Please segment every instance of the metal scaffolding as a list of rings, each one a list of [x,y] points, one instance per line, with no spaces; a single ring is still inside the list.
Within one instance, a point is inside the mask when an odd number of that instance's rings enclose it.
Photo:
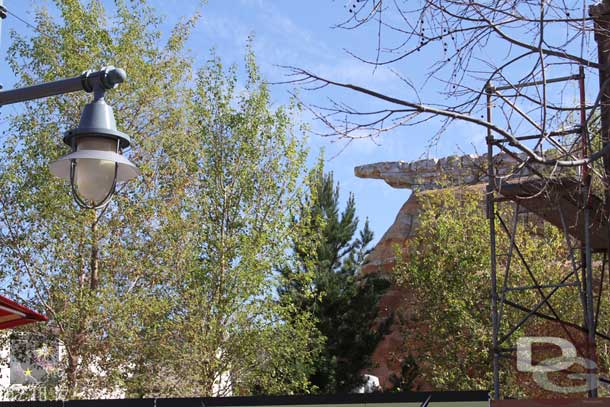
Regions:
[[[592,182],[594,177],[604,178],[592,165],[583,165],[572,172],[552,170],[531,161],[529,157],[511,150],[509,141],[503,138],[495,138],[492,131],[488,129],[487,140],[488,166],[487,215],[489,222],[491,253],[491,283],[494,398],[499,399],[504,396],[500,387],[502,373],[516,356],[515,338],[535,318],[551,326],[562,336],[574,344],[581,356],[597,364],[597,340],[610,340],[608,336],[597,329],[602,301],[609,239],[604,200],[593,193]],[[538,276],[517,240],[520,222],[530,214],[534,214],[536,219],[556,227],[563,232],[565,250],[557,254],[557,263],[562,273],[557,273],[553,281],[547,281],[549,276]],[[581,124],[568,130],[516,137],[520,140],[530,140],[541,148],[543,144],[552,147],[562,156],[574,159],[588,157],[592,140],[588,131],[585,98],[584,68],[580,67],[578,75],[547,80],[546,83],[577,81],[580,97],[579,107],[574,109]],[[502,94],[509,89],[519,93],[523,88],[540,85],[538,81],[498,87],[488,84],[486,90],[488,123],[493,121],[494,102],[506,103],[524,119],[535,125],[530,116]],[[576,318],[572,315],[564,315],[552,300],[563,292],[579,303],[583,313]],[[498,157],[508,157],[514,161],[513,171],[501,175],[497,168]],[[590,397],[597,397],[598,373],[594,371],[586,377]],[[531,293],[537,300],[521,303],[515,293]],[[515,267],[523,271],[528,281],[513,278]],[[501,249],[498,243],[500,238],[509,244]],[[569,145],[564,141],[571,136]],[[605,378],[599,377],[599,381],[606,382]]]
[[[599,87],[593,106],[586,105],[585,67],[580,65],[577,75],[549,79],[542,75],[543,80],[498,86],[488,82],[486,89],[487,121],[492,124],[497,106],[502,104],[505,121],[512,133],[506,111],[535,128],[534,134],[524,135],[511,140],[494,134],[490,128],[487,133],[488,181],[486,198],[490,235],[493,369],[494,395],[496,400],[510,396],[501,387],[504,372],[510,368],[508,361],[517,358],[517,348],[513,345],[519,335],[526,334],[528,323],[547,324],[557,336],[562,336],[574,345],[581,359],[594,362],[585,367],[589,397],[597,397],[600,385],[610,384],[609,380],[600,374],[599,345],[610,345],[609,327],[598,324],[610,316],[610,305],[603,297],[610,298],[610,273],[607,269],[610,250],[610,154],[607,149],[610,145],[610,1],[605,0],[589,8],[598,50],[598,66],[594,72],[599,78]],[[518,237],[519,227],[530,213],[544,226],[552,225],[563,234],[563,248],[556,256],[556,273],[552,274],[553,281],[531,266],[531,259],[524,254]],[[545,97],[549,84],[573,84],[578,90],[578,107],[554,107],[568,113],[555,122],[556,131],[547,130],[547,104],[538,107],[544,111],[540,121],[534,120],[530,111],[519,106],[518,100],[534,101],[525,95],[528,89],[542,89]],[[540,152],[553,150],[558,158],[582,162],[581,166],[567,170],[536,163],[530,154],[516,153],[515,140],[533,145]],[[581,308],[576,312],[565,312],[553,301],[562,294],[573,300]],[[514,163],[512,171],[500,173],[498,161],[502,157],[509,157]],[[521,271],[520,279],[513,278],[517,267]],[[592,160],[593,155],[600,152],[602,159]],[[595,119],[599,123],[590,130],[591,122]],[[505,92],[512,93],[513,98],[505,96]]]

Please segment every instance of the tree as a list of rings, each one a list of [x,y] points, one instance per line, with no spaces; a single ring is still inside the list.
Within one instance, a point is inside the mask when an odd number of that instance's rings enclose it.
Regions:
[[[310,323],[299,315],[290,315],[272,299],[273,266],[284,261],[284,242],[290,240],[286,209],[299,195],[297,181],[305,155],[291,120],[294,107],[270,109],[269,93],[257,73],[253,55],[248,53],[246,89],[240,95],[235,68],[226,73],[216,59],[197,74],[193,90],[192,60],[183,49],[197,15],[178,24],[164,44],[161,40],[160,19],[146,3],[117,1],[109,14],[99,1],[56,0],[57,18],[43,8],[36,11],[36,32],[29,38],[13,32],[8,61],[22,85],[68,77],[90,68],[112,63],[128,71],[129,81],[106,95],[121,129],[134,139],[130,157],[142,169],[142,177],[119,190],[112,204],[97,212],[77,209],[64,185],[49,174],[47,164],[66,152],[59,139],[61,131],[76,126],[81,108],[90,95],[71,94],[28,103],[13,116],[0,151],[0,270],[4,289],[48,315],[51,321],[31,327],[31,332],[48,341],[58,340],[66,354],[58,363],[58,385],[41,383],[37,398],[82,398],[111,396],[125,392],[131,397],[224,394],[230,382],[236,394],[247,394],[256,382],[268,393],[307,388],[306,379],[299,369],[309,364],[315,354],[305,345]],[[291,369],[285,361],[295,361]]]
[[[285,268],[281,271],[286,282],[279,292],[283,301],[294,305],[298,313],[308,312],[315,318],[317,330],[325,342],[321,353],[317,359],[309,380],[319,393],[349,392],[363,383],[363,370],[371,366],[370,358],[383,333],[381,329],[375,331],[374,321],[377,314],[376,306],[380,295],[387,287],[387,281],[373,276],[364,276],[359,272],[369,251],[368,246],[373,239],[373,234],[366,221],[362,230],[355,236],[358,224],[354,197],[350,194],[343,211],[339,211],[339,183],[335,185],[332,173],[324,173],[321,162],[309,177],[310,191],[295,222],[295,228],[302,231],[293,244],[297,261],[292,268]]]
[[[461,122],[474,132],[478,128],[486,140],[490,157],[490,166],[505,159],[514,163],[510,170],[499,174],[496,168],[487,168],[490,178],[489,219],[495,222],[494,198],[502,195],[502,185],[522,183],[523,171],[540,182],[534,195],[546,197],[538,211],[559,211],[552,194],[558,190],[569,193],[580,202],[572,211],[580,219],[591,219],[590,190],[599,198],[603,209],[600,222],[605,225],[610,219],[610,96],[608,79],[610,43],[610,1],[604,0],[589,7],[586,2],[574,1],[551,2],[542,0],[427,0],[415,1],[356,0],[350,3],[349,16],[337,27],[369,34],[375,40],[368,55],[350,53],[360,63],[370,66],[372,71],[386,70],[395,74],[398,85],[388,92],[363,84],[355,84],[324,76],[303,67],[288,67],[289,83],[298,84],[309,90],[333,89],[344,93],[346,102],[337,98],[325,107],[310,106],[309,110],[328,129],[322,134],[349,140],[366,137],[374,138],[392,131],[406,132],[413,126],[435,126],[438,130],[431,138],[433,143]],[[586,358],[593,360],[596,339],[609,340],[595,331],[597,313],[593,298],[600,298],[605,266],[586,244],[584,251],[573,250],[576,244],[560,254],[575,259],[574,274],[581,263],[586,270],[583,286],[589,293],[574,293],[573,301],[581,303],[584,312],[573,321],[588,326]],[[504,350],[496,343],[494,368],[497,373]],[[494,300],[501,299],[501,286],[494,286]],[[592,136],[598,130],[601,134],[601,142],[597,144]],[[494,398],[501,397],[500,388],[494,388]],[[592,221],[579,229],[591,231]],[[419,69],[423,61],[431,61],[427,68]],[[561,183],[569,178],[569,187]],[[539,290],[541,302],[545,294]]]
[[[596,52],[593,34],[608,35],[607,27],[595,23],[581,1],[550,2],[539,0],[515,1],[511,0],[465,1],[422,0],[414,3],[409,1],[355,0],[350,4],[348,17],[337,28],[368,33],[375,38],[372,55],[361,55],[348,51],[355,59],[373,70],[389,69],[404,86],[401,94],[386,94],[361,84],[346,83],[337,78],[328,78],[301,67],[289,67],[290,83],[301,83],[307,89],[320,89],[329,86],[368,96],[365,108],[337,100],[326,108],[310,107],[311,112],[329,129],[325,135],[348,139],[367,137],[375,138],[387,132],[431,122],[440,127],[435,137],[440,137],[453,122],[460,121],[487,129],[499,139],[509,143],[513,151],[525,154],[531,161],[551,165],[574,166],[599,159],[605,151],[596,149],[583,158],[570,150],[573,140],[562,146],[562,136],[580,124],[576,115],[577,106],[566,106],[565,98],[571,89],[550,79],[578,74],[581,66],[595,83],[601,64],[595,61]],[[485,94],[488,85],[496,87],[507,85],[502,98],[496,98],[494,120],[485,119]],[[599,91],[594,91],[588,99],[595,102],[587,106],[588,126],[595,121],[594,111],[600,107]],[[541,141],[535,148],[515,137],[532,133],[541,135]],[[561,148],[561,156],[547,156],[540,152],[540,145]],[[424,60],[431,61],[427,69],[413,70]],[[518,87],[527,83],[533,86]]]
[[[417,193],[422,210],[418,218],[418,229],[405,254],[397,264],[395,271],[397,284],[412,291],[418,302],[414,319],[405,324],[405,346],[411,353],[418,365],[418,373],[423,380],[438,389],[468,390],[487,389],[491,380],[490,329],[489,295],[490,291],[488,221],[482,208],[482,190],[471,187],[463,190],[449,189]],[[565,274],[569,266],[561,261],[561,255],[565,250],[561,231],[530,216],[519,224],[515,240],[531,270],[516,259],[510,281],[505,281],[501,275],[499,285],[506,284],[510,287],[530,284],[529,270],[540,278],[539,284],[546,284]],[[527,376],[519,374],[512,363],[501,379],[512,396],[548,396]],[[558,292],[553,302],[554,310],[568,319],[578,317],[582,311],[573,296],[574,292]],[[555,322],[540,319],[530,321],[519,329],[517,336],[538,336],[542,333],[566,335]],[[538,301],[534,291],[516,291],[506,294],[511,301],[532,306]],[[511,240],[504,234],[498,234],[498,249],[507,254]],[[524,316],[520,311],[507,307],[503,311],[514,318]],[[512,213],[512,207],[508,203],[500,209],[504,216]],[[600,348],[600,363],[607,364],[607,355]],[[607,314],[602,310],[600,323],[604,323]],[[514,339],[506,346],[514,346]],[[570,333],[578,337],[576,331]]]
[[[317,354],[310,347],[310,333],[315,326],[306,315],[289,313],[286,307],[274,298],[278,281],[274,270],[288,260],[288,245],[293,233],[288,212],[299,200],[298,180],[302,176],[306,155],[293,122],[296,106],[272,108],[268,88],[260,78],[253,54],[249,50],[246,60],[246,80],[243,90],[239,90],[236,66],[225,69],[216,56],[198,73],[187,120],[194,124],[186,136],[188,142],[181,145],[182,152],[172,157],[181,167],[183,185],[175,193],[178,198],[170,208],[170,218],[176,219],[183,250],[176,253],[168,267],[173,271],[173,278],[163,283],[163,288],[180,294],[171,297],[171,309],[160,345],[166,355],[160,393],[174,395],[219,394],[286,393],[307,391],[309,383],[305,372]]]
[[[129,81],[106,96],[114,110],[119,127],[133,138],[135,147],[130,156],[141,166],[144,181],[130,184],[120,191],[113,204],[98,212],[77,210],[65,186],[50,175],[46,165],[66,152],[60,141],[61,132],[77,125],[81,108],[91,95],[70,94],[24,104],[20,112],[11,116],[0,154],[0,211],[2,215],[0,238],[1,271],[4,289],[36,307],[49,316],[51,322],[31,328],[48,339],[58,339],[66,353],[59,367],[60,377],[59,396],[68,398],[100,395],[122,386],[125,379],[124,367],[130,356],[128,340],[134,318],[144,325],[153,325],[165,306],[158,284],[171,276],[171,271],[160,267],[172,253],[168,250],[159,250],[157,242],[167,243],[154,223],[163,207],[162,190],[171,190],[178,180],[162,184],[152,180],[168,179],[174,168],[161,166],[159,146],[183,130],[179,106],[182,85],[188,78],[189,60],[183,52],[183,46],[194,20],[187,20],[176,26],[165,44],[160,44],[159,19],[148,6],[117,2],[112,15],[108,15],[99,2],[93,1],[85,5],[73,0],[55,2],[59,17],[55,20],[46,9],[38,9],[36,16],[37,32],[27,38],[13,32],[7,60],[22,86],[67,77],[86,70],[112,63],[129,71]],[[100,369],[108,374],[97,374]]]

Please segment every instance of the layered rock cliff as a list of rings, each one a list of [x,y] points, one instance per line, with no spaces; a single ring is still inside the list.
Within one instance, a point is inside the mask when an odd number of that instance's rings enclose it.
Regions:
[[[363,269],[363,274],[375,273],[390,274],[396,262],[396,247],[402,248],[405,255],[410,240],[417,234],[418,216],[420,212],[419,196],[447,187],[466,186],[480,190],[483,197],[486,179],[486,156],[467,155],[447,157],[442,159],[428,159],[411,162],[383,162],[356,167],[354,171],[357,177],[383,180],[392,187],[414,190],[400,209],[394,221],[367,258],[367,262]],[[379,377],[381,386],[385,388],[391,388],[393,384],[393,377],[400,377],[403,364],[417,346],[408,346],[410,354],[407,354],[401,324],[408,324],[418,305],[417,298],[404,288],[392,287],[383,295],[378,304],[379,309],[378,324],[393,317],[393,323],[388,334],[380,341],[372,357],[373,367],[367,372]],[[496,156],[494,166],[500,174],[513,171],[516,160],[508,156]],[[413,387],[419,390],[430,390],[429,384],[416,380]],[[422,329],[422,327],[408,327],[412,329]]]

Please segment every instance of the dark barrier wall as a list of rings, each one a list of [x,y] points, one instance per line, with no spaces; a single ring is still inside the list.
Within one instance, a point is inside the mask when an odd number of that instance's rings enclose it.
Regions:
[[[325,395],[269,396],[239,397],[176,398],[138,399],[75,400],[59,401],[34,401],[12,402],[0,402],[0,407],[141,407],[211,407],[286,406],[326,405],[331,406],[360,404],[364,406],[380,404],[390,406],[394,404],[402,406],[449,406],[454,405],[467,406],[489,406],[487,391],[470,391],[468,392],[413,392]]]

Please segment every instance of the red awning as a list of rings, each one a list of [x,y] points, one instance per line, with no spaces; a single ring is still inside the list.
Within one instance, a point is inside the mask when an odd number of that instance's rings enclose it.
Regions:
[[[5,297],[0,296],[0,330],[40,321],[48,321],[47,317],[17,303]]]

